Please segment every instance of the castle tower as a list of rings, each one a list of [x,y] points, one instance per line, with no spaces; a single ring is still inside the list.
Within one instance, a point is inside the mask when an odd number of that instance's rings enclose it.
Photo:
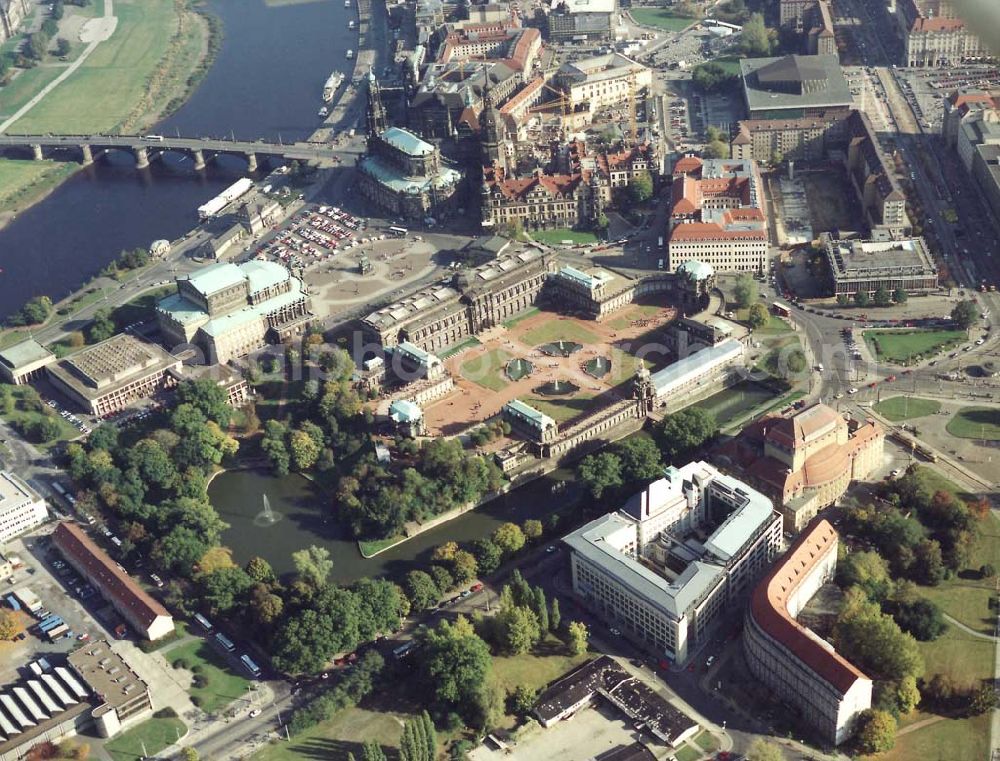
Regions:
[[[388,128],[387,118],[381,97],[380,86],[371,68],[368,75],[368,100],[366,116],[367,120],[367,136],[370,141]]]
[[[640,410],[640,414],[643,416],[647,415],[655,406],[655,389],[652,382],[649,370],[641,362],[634,379],[633,394],[638,403]]]

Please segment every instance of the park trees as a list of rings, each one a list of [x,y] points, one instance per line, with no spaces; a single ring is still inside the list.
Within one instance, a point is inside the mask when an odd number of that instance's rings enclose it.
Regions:
[[[403,587],[413,609],[418,610],[424,610],[436,604],[440,595],[440,591],[432,578],[427,572],[419,570],[411,570],[405,577]]]
[[[894,747],[897,724],[895,718],[888,712],[876,709],[868,709],[859,715],[856,736],[856,743],[858,748],[862,753],[869,754],[884,752]]]
[[[648,172],[636,172],[629,181],[627,188],[627,193],[629,201],[632,205],[640,205],[650,199],[653,194],[653,185],[652,178]]]
[[[859,664],[869,673],[886,680],[900,680],[908,675],[917,677],[923,674],[924,664],[913,636],[903,632],[891,616],[882,612],[878,604],[870,601],[860,588],[854,587],[847,591],[842,608],[834,628],[833,636],[838,648],[851,660]]]
[[[966,330],[972,326],[978,317],[979,313],[979,309],[976,303],[970,300],[962,300],[955,305],[950,314],[952,320],[958,329]]]
[[[423,648],[420,671],[423,680],[430,690],[435,703],[444,710],[458,712],[465,720],[478,725],[482,725],[487,707],[487,684],[492,672],[492,662],[487,644],[475,633],[472,626],[464,616],[458,616],[454,623],[442,619],[435,628],[426,629],[419,635]]]
[[[293,552],[291,556],[293,564],[299,577],[316,588],[326,583],[333,568],[333,561],[330,557],[329,549],[313,545],[305,549]]]
[[[889,307],[892,303],[892,298],[888,289],[884,286],[880,286],[876,291],[874,295],[874,304],[879,307]]]
[[[51,299],[47,296],[38,296],[30,299],[25,303],[19,311],[7,318],[7,323],[12,326],[29,325],[35,325],[45,322],[51,314],[52,310],[52,304]]]
[[[200,589],[201,599],[210,609],[212,613],[226,613],[241,604],[250,589],[253,585],[253,581],[241,567],[235,565],[224,568],[219,568],[209,573],[203,573],[197,579]]]
[[[583,622],[577,621],[571,621],[568,625],[566,631],[566,642],[569,652],[573,655],[579,655],[586,651],[588,643],[589,634],[586,626]]]
[[[710,141],[706,146],[705,153],[708,158],[719,159],[728,158],[730,152],[728,144],[723,139],[716,139]]]
[[[737,278],[733,291],[734,296],[737,306],[741,308],[747,308],[757,301],[758,290],[756,282],[750,274],[746,273],[741,273]]]
[[[877,552],[861,552],[849,553],[839,565],[837,571],[837,582],[844,588],[855,586],[860,587],[871,600],[882,601],[887,597],[892,587],[888,564]]]
[[[116,330],[116,326],[109,309],[103,308],[96,311],[92,320],[86,329],[87,339],[89,343],[97,343],[106,340],[114,335]]]
[[[763,303],[755,302],[749,306],[747,322],[752,330],[757,330],[766,326],[770,320],[770,316],[767,308]]]
[[[497,545],[505,555],[512,555],[524,547],[525,543],[525,537],[520,527],[513,523],[508,522],[502,524],[492,533],[492,542]]]
[[[654,435],[666,462],[671,463],[701,447],[714,437],[717,431],[716,421],[711,413],[698,407],[689,407],[666,417],[654,431]]]
[[[743,26],[739,43],[741,51],[748,57],[760,57],[769,56],[773,50],[776,43],[776,33],[765,26],[763,15],[759,13],[753,13]]]
[[[609,451],[589,455],[583,459],[577,467],[577,478],[585,486],[593,500],[599,500],[608,491],[618,489],[622,484],[622,465],[620,459]]]
[[[480,539],[473,543],[473,553],[481,573],[486,574],[490,574],[499,568],[503,558],[503,551],[495,542],[489,539]]]
[[[192,405],[195,409],[199,410],[204,417],[215,422],[220,426],[229,425],[232,410],[228,403],[226,390],[207,377],[195,380],[182,382],[177,388],[177,398],[179,403]]]
[[[854,294],[854,301],[857,306],[862,308],[867,307],[870,303],[870,296],[867,290],[860,290]]]
[[[695,87],[704,92],[712,92],[720,89],[734,79],[733,75],[726,71],[724,67],[715,62],[708,62],[695,67],[692,73],[692,81]]]

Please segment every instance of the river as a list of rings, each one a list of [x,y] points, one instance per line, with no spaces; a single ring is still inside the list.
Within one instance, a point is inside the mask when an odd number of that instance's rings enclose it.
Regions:
[[[334,563],[332,578],[339,583],[347,584],[364,577],[390,576],[398,579],[414,567],[426,568],[434,548],[448,541],[467,543],[490,535],[495,528],[505,521],[520,523],[529,518],[541,519],[565,507],[576,493],[573,484],[553,496],[551,489],[553,483],[572,478],[572,470],[559,470],[547,476],[532,482],[368,559],[363,557],[345,527],[340,525],[324,508],[330,497],[320,494],[310,481],[296,474],[280,477],[257,471],[232,471],[223,473],[213,479],[208,491],[210,501],[230,528],[223,534],[222,543],[232,549],[236,561],[242,564],[255,554],[265,558],[280,575],[294,571],[290,553],[314,545],[327,548]],[[267,496],[276,520],[272,523],[263,518],[263,495]]]
[[[76,174],[46,199],[23,213],[0,233],[0,317],[13,312],[30,296],[46,294],[56,300],[66,297],[126,248],[147,247],[154,239],[176,239],[198,224],[196,208],[245,173],[245,162],[234,157],[222,159],[203,172],[195,172],[190,158],[170,154],[143,173],[135,170],[131,155],[117,153]],[[270,5],[264,0],[210,0],[209,7],[222,21],[223,40],[215,62],[186,104],[154,128],[159,134],[297,140],[308,136],[319,124],[317,114],[323,82],[335,68],[349,75],[354,63],[346,60],[346,50],[357,47],[357,32],[348,29],[348,20],[356,18],[356,4],[348,8],[339,0],[306,0]]]

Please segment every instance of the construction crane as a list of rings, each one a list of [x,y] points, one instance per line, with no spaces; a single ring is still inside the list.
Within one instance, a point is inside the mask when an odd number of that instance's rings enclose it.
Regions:
[[[542,103],[526,110],[529,113],[538,113],[558,109],[562,115],[570,115],[572,108],[570,98],[567,92],[562,89],[551,86],[547,83],[543,83],[542,88],[554,94],[557,98]]]

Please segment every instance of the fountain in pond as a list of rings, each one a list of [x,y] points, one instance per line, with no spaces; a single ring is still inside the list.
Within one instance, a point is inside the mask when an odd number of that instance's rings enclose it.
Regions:
[[[584,365],[584,371],[588,374],[595,378],[601,378],[605,376],[610,372],[611,366],[611,361],[605,357],[596,357],[587,361]]]
[[[271,507],[267,495],[263,493],[263,510],[253,520],[255,526],[264,527],[272,525],[284,517],[279,513],[274,512]]]
[[[538,347],[539,351],[548,356],[552,356],[567,357],[583,348],[582,344],[570,341],[560,341],[548,343]]]
[[[522,358],[516,358],[509,361],[506,367],[506,375],[513,381],[517,381],[531,374],[534,368],[531,362]]]
[[[541,385],[533,389],[534,392],[546,396],[559,396],[573,394],[581,388],[570,381],[562,380],[554,380]]]

